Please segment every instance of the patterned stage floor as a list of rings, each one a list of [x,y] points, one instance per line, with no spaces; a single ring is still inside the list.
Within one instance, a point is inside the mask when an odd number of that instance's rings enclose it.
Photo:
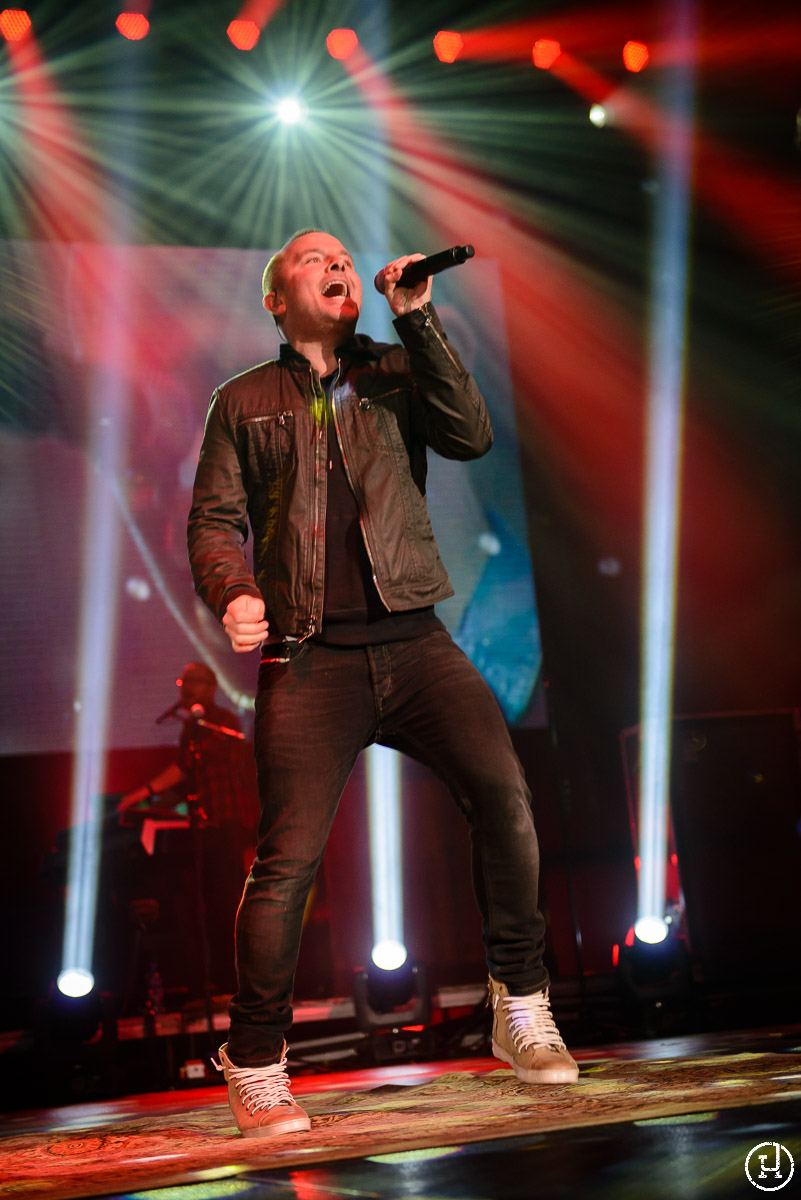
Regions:
[[[777,1155],[787,1197],[800,1192],[801,1163],[791,1181],[789,1159],[801,1159],[801,1029],[693,1036],[575,1052],[582,1071],[578,1085],[534,1088],[519,1083],[510,1071],[488,1058],[298,1078],[294,1089],[312,1116],[312,1132],[266,1142],[240,1139],[232,1125],[223,1087],[157,1094],[7,1117],[0,1149],[0,1196],[45,1195],[54,1199],[151,1194],[157,1200],[194,1200],[227,1196],[320,1198],[328,1196],[437,1196],[476,1200],[531,1196],[744,1197],[757,1191],[744,1171],[748,1153],[763,1142],[762,1154]],[[775,1171],[759,1189],[774,1190]]]

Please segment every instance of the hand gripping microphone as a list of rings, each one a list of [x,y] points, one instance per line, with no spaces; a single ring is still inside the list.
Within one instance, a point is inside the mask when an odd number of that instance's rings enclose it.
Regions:
[[[408,288],[429,277],[439,273],[453,266],[461,264],[474,256],[475,252],[473,245],[453,246],[449,249],[413,262],[409,264],[404,268],[396,286]],[[379,294],[385,294],[384,275],[383,269],[375,276],[374,285]]]

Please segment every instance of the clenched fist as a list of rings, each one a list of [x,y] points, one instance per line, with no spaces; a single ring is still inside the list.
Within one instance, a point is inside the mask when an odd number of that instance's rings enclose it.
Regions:
[[[229,603],[222,621],[225,631],[237,653],[245,653],[258,648],[267,637],[268,623],[264,618],[265,607],[263,599],[249,595],[240,595]]]

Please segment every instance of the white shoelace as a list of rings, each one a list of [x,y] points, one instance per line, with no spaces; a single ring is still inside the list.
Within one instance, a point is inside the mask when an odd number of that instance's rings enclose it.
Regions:
[[[530,1047],[547,1047],[554,1050],[565,1050],[566,1046],[555,1024],[550,1008],[547,991],[531,995],[504,997],[501,1002],[508,1019],[510,1034],[519,1052]],[[496,1003],[502,998],[496,996]]]
[[[251,1114],[265,1108],[269,1109],[279,1104],[293,1104],[286,1068],[287,1057],[285,1052],[279,1062],[269,1066],[257,1068],[237,1067],[232,1065],[228,1066],[228,1080],[233,1082],[238,1091],[244,1106]],[[218,1066],[218,1070],[222,1071],[224,1066]]]

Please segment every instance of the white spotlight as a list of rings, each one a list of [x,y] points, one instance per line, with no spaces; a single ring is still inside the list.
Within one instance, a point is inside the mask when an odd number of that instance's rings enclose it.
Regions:
[[[276,114],[282,123],[288,125],[296,124],[300,122],[305,118],[306,112],[305,108],[301,101],[296,97],[286,97],[276,104]]]
[[[394,940],[383,940],[374,946],[371,953],[372,960],[376,966],[383,970],[390,971],[396,970],[404,964],[407,958],[407,950],[403,944]]]
[[[61,971],[57,978],[57,987],[62,994],[75,998],[87,995],[92,991],[95,981],[91,972],[82,968],[69,968]]]
[[[667,923],[664,919],[654,916],[647,916],[638,919],[635,923],[634,928],[635,935],[640,941],[653,945],[664,941],[669,932]]]
[[[597,127],[602,127],[607,123],[608,117],[607,109],[601,104],[596,103],[591,106],[588,116],[591,122]]]

